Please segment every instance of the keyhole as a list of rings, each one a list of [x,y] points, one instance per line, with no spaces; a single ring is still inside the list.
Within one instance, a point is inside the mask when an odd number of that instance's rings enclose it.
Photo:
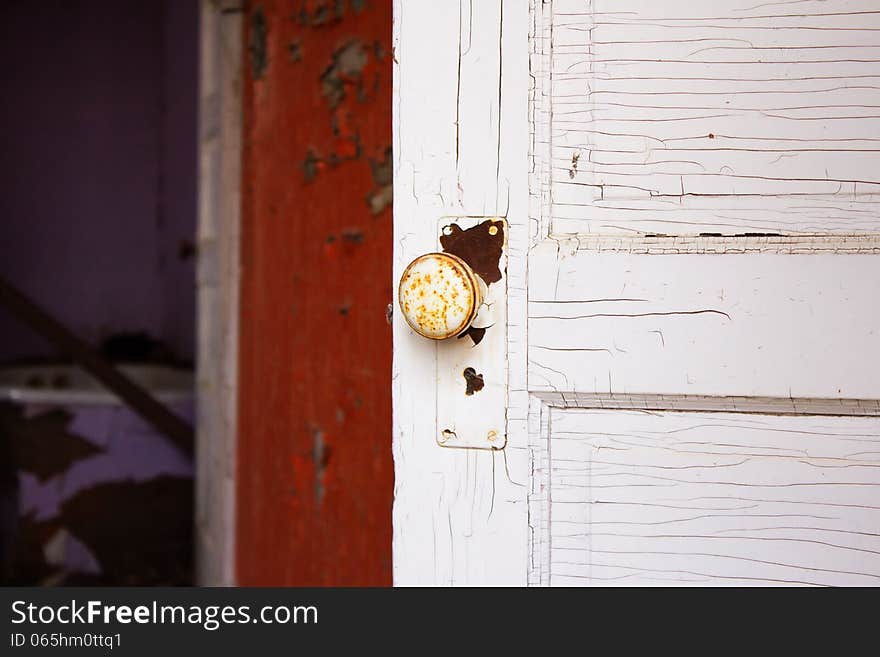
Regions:
[[[468,397],[483,389],[484,385],[485,385],[482,374],[477,374],[474,368],[468,366],[463,372],[463,376],[466,382],[466,389],[465,393]]]

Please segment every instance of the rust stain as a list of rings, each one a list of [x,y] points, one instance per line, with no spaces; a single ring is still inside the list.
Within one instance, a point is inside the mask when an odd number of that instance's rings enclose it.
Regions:
[[[440,241],[444,251],[457,256],[464,260],[487,285],[500,281],[502,277],[499,265],[503,250],[504,238],[504,221],[489,219],[476,226],[466,230],[453,223],[446,227]]]
[[[472,339],[474,346],[478,345],[482,341],[485,336],[486,328],[480,328],[471,326],[464,332],[458,336],[458,339],[461,339],[465,337],[469,337]]]
[[[478,374],[473,367],[467,367],[463,372],[463,376],[466,382],[466,389],[465,393],[467,396],[471,396],[476,392],[483,390],[485,384],[482,374]]]
[[[406,269],[401,279],[399,289],[399,301],[404,317],[413,330],[426,337],[433,339],[444,339],[457,336],[468,328],[480,305],[480,291],[475,277],[460,258],[447,254],[432,253],[417,258]]]

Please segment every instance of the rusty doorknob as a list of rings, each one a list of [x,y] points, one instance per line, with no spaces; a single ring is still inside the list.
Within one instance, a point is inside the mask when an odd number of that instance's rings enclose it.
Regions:
[[[453,254],[436,252],[419,256],[408,265],[401,278],[398,291],[399,305],[407,323],[415,332],[429,339],[441,340],[458,336],[468,329],[476,316],[483,299],[482,282],[466,262]]]

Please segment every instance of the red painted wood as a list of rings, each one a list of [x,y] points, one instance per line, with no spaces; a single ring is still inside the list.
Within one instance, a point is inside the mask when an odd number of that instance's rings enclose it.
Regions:
[[[241,585],[387,585],[391,583],[391,510],[393,483],[391,452],[391,331],[386,320],[386,305],[392,301],[390,183],[391,110],[391,0],[263,1],[246,7],[244,115],[242,272],[237,520],[237,578]]]

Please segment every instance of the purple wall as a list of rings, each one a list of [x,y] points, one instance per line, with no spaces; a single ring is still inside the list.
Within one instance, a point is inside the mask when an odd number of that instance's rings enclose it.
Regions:
[[[182,245],[194,242],[196,217],[198,1],[172,0],[8,0],[0,4],[0,48],[3,101],[0,105],[0,169],[3,179],[0,201],[0,273],[92,343],[119,331],[145,331],[169,344],[182,359],[193,358],[195,309],[194,257],[181,258]],[[51,349],[0,308],[0,360],[51,355]]]

